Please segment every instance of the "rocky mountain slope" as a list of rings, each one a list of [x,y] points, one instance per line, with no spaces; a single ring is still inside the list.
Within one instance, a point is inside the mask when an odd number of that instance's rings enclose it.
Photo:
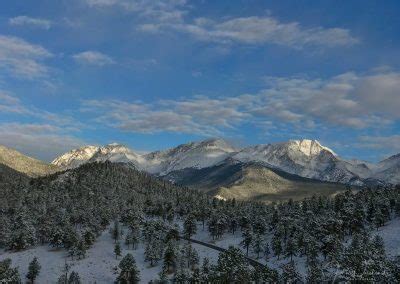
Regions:
[[[225,199],[250,200],[265,202],[281,201],[289,199],[297,200],[314,195],[332,195],[345,190],[346,186],[342,184],[325,182],[310,179],[287,173],[283,171],[269,167],[264,164],[256,162],[243,163],[229,158],[228,160],[215,166],[201,169],[185,169],[169,173],[165,178],[178,184],[204,191],[219,198]]]
[[[163,175],[175,170],[187,168],[203,168],[211,166],[222,161],[237,150],[224,141],[219,139],[211,139],[203,141],[185,144],[166,150],[153,152],[146,154],[139,154],[122,145],[114,143],[102,147],[88,146],[73,150],[55,159],[52,163],[60,167],[67,168],[75,168],[83,163],[99,161],[106,161],[130,163],[139,169],[154,174]]]
[[[292,140],[285,142],[253,146],[242,149],[238,149],[221,139],[210,139],[203,141],[183,144],[171,149],[143,154],[137,153],[124,146],[117,144],[111,144],[101,147],[89,146],[74,150],[54,160],[53,164],[65,168],[72,168],[83,163],[97,161],[108,161],[130,163],[138,169],[161,176],[165,176],[177,171],[186,170],[182,172],[190,173],[190,169],[202,169],[211,167],[233,160],[242,163],[258,162],[270,168],[278,169],[285,172],[307,178],[323,181],[354,185],[364,185],[366,180],[377,179],[395,184],[399,182],[398,174],[400,166],[399,158],[388,159],[376,165],[356,160],[349,161],[341,158],[330,149],[322,145],[318,141],[305,139],[301,140]]]
[[[55,165],[49,164],[27,156],[17,151],[7,147],[0,145],[0,163],[8,167],[17,171],[25,174],[31,177],[35,177],[45,175],[56,172],[59,168]]]
[[[266,163],[274,167],[290,173],[309,178],[325,181],[359,185],[362,184],[361,178],[354,172],[350,170],[353,166],[341,159],[330,149],[321,145],[317,140],[292,140],[285,142],[273,144],[261,145],[246,148],[232,157],[243,162],[256,161]]]
[[[387,181],[394,184],[400,184],[400,154],[398,154],[390,157],[378,163],[373,172],[372,178]]]

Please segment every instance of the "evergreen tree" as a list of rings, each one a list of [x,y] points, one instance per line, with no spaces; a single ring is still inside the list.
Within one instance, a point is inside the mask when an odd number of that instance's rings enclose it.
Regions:
[[[275,256],[279,257],[278,258],[278,259],[282,252],[282,245],[280,237],[278,235],[274,235],[272,239],[272,248],[274,252]]]
[[[0,262],[0,283],[21,283],[21,281],[19,273],[17,268],[12,268],[11,265],[12,262],[11,259],[6,259],[1,261]]]
[[[120,243],[118,242],[115,243],[114,252],[117,260],[118,256],[121,256],[121,250]]]
[[[115,243],[119,240],[120,236],[120,232],[119,223],[116,219],[114,222],[114,225],[112,229],[112,238],[113,238]]]
[[[219,277],[219,281],[222,281],[224,283],[246,283],[250,281],[251,277],[250,272],[247,261],[242,253],[240,249],[231,246],[225,251],[220,253],[218,258],[218,262],[216,268],[217,273],[218,271]]]
[[[191,236],[195,234],[197,230],[197,226],[195,217],[191,214],[189,214],[185,220],[184,223],[184,236],[187,238],[191,238]]]
[[[246,249],[246,254],[248,257],[249,248],[253,240],[253,236],[252,232],[248,229],[244,231],[242,235],[242,240],[240,244],[242,247]]]
[[[210,278],[211,269],[210,265],[209,260],[206,256],[203,260],[202,266],[201,269],[201,282],[204,283],[208,283]]]
[[[294,237],[289,237],[286,244],[285,251],[285,255],[288,257],[290,257],[291,262],[294,255],[295,256],[297,253],[297,247],[296,243],[293,238]]]
[[[37,257],[34,257],[32,261],[30,263],[28,268],[28,272],[26,276],[26,278],[30,280],[33,284],[40,272],[41,266],[38,261]]]
[[[72,271],[68,279],[68,284],[81,284],[80,278],[78,273],[74,271]]]
[[[120,262],[118,267],[121,270],[117,278],[116,283],[125,284],[132,284],[139,283],[140,279],[140,273],[136,265],[136,262],[132,254],[128,253]]]
[[[258,266],[256,267],[255,267],[252,273],[252,280],[256,283],[278,283],[279,279],[279,275],[277,271],[269,268],[270,267],[264,266],[265,267]]]
[[[170,272],[172,267],[173,269],[176,263],[176,249],[174,244],[173,241],[169,241],[167,244],[166,250],[165,250],[163,259],[164,261],[164,265],[166,266],[167,270],[167,272]]]
[[[324,277],[324,272],[322,266],[318,261],[317,259],[314,260],[308,263],[307,274],[307,278],[306,276],[307,283],[322,283],[326,281],[326,280]]]
[[[303,281],[301,275],[300,275],[294,262],[292,261],[288,262],[290,263],[285,264],[280,268],[282,268],[282,272],[281,277],[284,283],[302,283]]]
[[[261,234],[259,233],[256,233],[252,242],[252,248],[253,252],[257,255],[257,259],[261,258],[260,257],[260,253],[262,253],[266,247],[265,248],[265,243],[263,238]]]

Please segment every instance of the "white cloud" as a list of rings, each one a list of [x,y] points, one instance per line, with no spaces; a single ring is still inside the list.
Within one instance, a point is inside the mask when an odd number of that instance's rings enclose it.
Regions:
[[[78,63],[91,65],[100,66],[108,65],[113,64],[116,62],[110,57],[109,56],[97,51],[85,51],[80,53],[79,53],[72,56]]]
[[[270,117],[277,117],[288,122],[293,121],[304,123],[308,121],[323,122],[329,124],[354,128],[377,127],[382,127],[400,118],[400,114],[396,110],[400,108],[400,101],[397,96],[400,92],[400,73],[357,74],[349,72],[327,79],[285,78],[267,78],[268,88],[263,91],[259,98],[259,107],[253,110],[258,114]]]
[[[13,148],[43,160],[50,161],[55,158],[55,157],[72,149],[86,144],[85,142],[79,139],[65,133],[63,129],[50,124],[34,124],[12,123],[0,123],[0,144]]]
[[[247,114],[241,112],[237,110],[237,101],[228,99],[224,100],[212,99],[205,97],[198,97],[190,99],[176,101],[168,100],[163,100],[149,104],[139,102],[133,103],[129,103],[114,100],[110,101],[105,101],[93,100],[83,102],[82,111],[92,112],[97,115],[97,121],[127,131],[143,133],[172,132],[183,133],[200,134],[208,136],[216,136],[222,134],[221,129],[231,129],[246,118]]]
[[[263,44],[275,44],[298,49],[307,46],[330,47],[347,46],[351,46],[358,43],[360,40],[353,36],[348,29],[336,27],[329,28],[318,26],[310,27],[306,27],[297,22],[282,22],[271,16],[259,16],[237,17],[226,20],[215,20],[203,17],[195,18],[192,22],[184,18],[193,7],[184,0],[157,0],[153,1],[133,0],[83,0],[91,7],[95,7],[105,9],[112,7],[116,7],[121,8],[125,11],[137,14],[139,21],[137,28],[140,32],[153,33],[172,31],[176,31],[188,34],[199,40],[224,44],[231,44],[235,43],[252,45]]]
[[[18,16],[9,19],[9,24],[15,26],[21,26],[36,27],[46,29],[50,29],[52,25],[52,23],[50,20],[38,18],[34,18],[26,16]]]
[[[189,24],[188,23],[165,26],[160,25],[160,28],[172,28],[192,35],[201,40],[224,43],[261,44],[269,43],[286,46],[294,48],[299,48],[305,46],[319,46],[326,47],[349,46],[356,44],[359,40],[354,37],[350,34],[349,30],[340,28],[328,28],[318,27],[306,28],[295,22],[284,23],[270,16],[262,17],[250,16],[252,17],[241,17],[223,21],[215,21],[205,18],[196,19],[193,23]]]
[[[358,141],[355,146],[356,146],[369,149],[378,150],[383,150],[387,151],[390,150],[395,152],[393,153],[396,153],[400,152],[400,135],[393,135],[389,136],[363,136],[359,137]]]
[[[116,100],[108,101],[93,100],[84,102],[82,110],[92,112],[99,122],[128,131],[144,133],[169,132],[192,133],[210,136],[215,136],[225,132],[234,131],[240,126],[246,123],[257,126],[276,124],[290,126],[301,132],[313,130],[318,127],[340,127],[353,129],[372,128],[382,128],[400,119],[400,114],[394,110],[400,109],[400,100],[394,95],[400,91],[400,73],[386,73],[364,74],[346,73],[327,79],[289,78],[282,78],[270,77],[266,79],[266,88],[258,93],[231,97],[220,97],[214,98],[199,96],[192,98],[173,100],[161,100],[148,104],[140,102],[130,103]],[[379,97],[381,104],[376,106],[375,96]]]
[[[53,55],[50,52],[41,46],[39,45],[32,44],[24,40],[17,37],[0,35],[0,64],[13,75],[20,78],[31,79],[47,76],[49,72],[49,68],[42,62]]]

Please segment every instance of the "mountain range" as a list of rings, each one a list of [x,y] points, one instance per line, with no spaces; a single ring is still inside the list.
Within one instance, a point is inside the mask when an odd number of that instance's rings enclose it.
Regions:
[[[87,163],[109,161],[117,163],[123,163],[134,168],[185,186],[202,190],[221,198],[253,199],[258,200],[279,200],[288,196],[295,199],[299,199],[305,196],[316,193],[326,195],[331,195],[343,190],[349,186],[358,186],[382,184],[400,184],[400,155],[395,155],[376,164],[355,160],[347,160],[340,157],[332,150],[315,140],[302,139],[270,144],[265,144],[242,148],[238,148],[221,139],[208,139],[203,141],[186,143],[167,150],[144,153],[136,152],[123,145],[114,143],[103,146],[86,146],[72,150],[54,159],[50,165],[24,155],[14,150],[4,147],[0,147],[0,162],[8,167],[31,176],[47,175],[56,171],[73,169]]]
[[[240,149],[233,146],[221,139],[210,139],[202,141],[183,144],[171,149],[143,154],[138,153],[120,144],[110,144],[102,147],[88,146],[73,150],[55,159],[51,164],[64,168],[73,168],[83,163],[108,160],[114,162],[120,162],[129,163],[141,170],[160,176],[176,175],[180,171],[189,169],[196,170],[217,166],[222,164],[234,162],[242,164],[255,163],[266,168],[270,168],[307,178],[323,181],[354,185],[363,185],[373,180],[396,184],[400,182],[400,154],[391,157],[376,164],[355,160],[347,160],[340,157],[332,150],[322,145],[316,140],[291,140],[279,143],[258,145]]]

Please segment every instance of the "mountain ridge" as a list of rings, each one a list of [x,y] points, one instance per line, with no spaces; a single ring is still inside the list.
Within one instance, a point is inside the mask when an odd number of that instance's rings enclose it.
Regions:
[[[50,174],[55,172],[59,170],[59,168],[52,164],[48,164],[44,162],[28,156],[8,147],[0,145],[0,163],[16,171],[26,174],[27,176],[34,177]]]
[[[143,154],[138,153],[120,144],[114,143],[99,147],[88,157],[77,155],[76,159],[68,162],[60,156],[52,162],[61,167],[66,164],[70,168],[85,162],[104,161],[123,162],[133,164],[137,169],[161,176],[165,176],[172,172],[190,168],[199,169],[210,167],[223,163],[229,158],[243,163],[252,162],[260,162],[275,168],[303,177],[329,182],[335,182],[360,186],[364,184],[364,180],[374,178],[391,183],[400,182],[396,175],[400,172],[400,158],[386,163],[393,166],[385,167],[355,160],[347,160],[340,157],[331,149],[323,145],[317,140],[303,139],[251,146],[240,149],[233,146],[223,139],[214,138],[196,142],[191,142],[167,149]],[[73,149],[67,157],[76,157]],[[78,148],[76,153],[80,152],[83,148]]]

